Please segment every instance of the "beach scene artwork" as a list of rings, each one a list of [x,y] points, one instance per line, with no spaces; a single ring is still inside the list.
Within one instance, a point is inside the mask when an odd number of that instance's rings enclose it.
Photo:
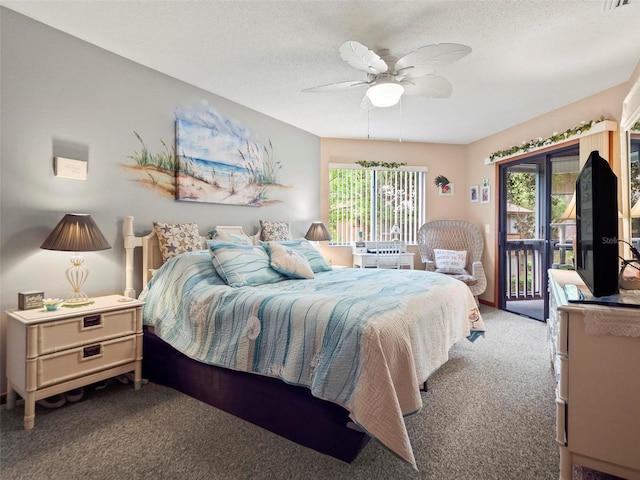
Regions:
[[[134,130],[134,134],[140,145],[140,148],[127,158],[134,163],[123,163],[119,165],[129,174],[131,180],[144,187],[166,198],[175,199],[175,147],[172,141],[168,143],[163,140],[160,140],[161,149],[159,151],[148,146],[139,133]]]
[[[166,197],[184,201],[256,206],[262,206],[283,202],[275,196],[294,187],[280,184],[277,177],[282,165],[275,157],[273,144],[269,141],[265,144],[258,142],[247,128],[220,115],[205,102],[198,105],[177,108],[175,114],[175,142],[168,143],[161,140],[161,150],[154,152],[145,142],[140,134],[133,132],[142,147],[128,158],[136,165],[125,164],[121,166],[131,173],[136,182]]]
[[[277,201],[269,197],[279,186],[276,176],[281,166],[273,157],[273,144],[263,145],[254,140],[247,129],[227,119],[221,117],[210,109],[200,115],[180,115],[176,120],[176,200],[186,201],[254,206],[259,206]]]

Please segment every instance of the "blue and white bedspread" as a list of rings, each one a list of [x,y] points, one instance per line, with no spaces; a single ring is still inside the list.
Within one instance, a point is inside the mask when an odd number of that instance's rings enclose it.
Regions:
[[[338,269],[319,273],[311,280],[294,279],[258,286],[228,287],[214,270],[208,250],[174,257],[158,270],[141,296],[146,302],[143,311],[143,323],[154,327],[157,335],[187,356],[208,364],[275,377],[288,383],[308,387],[314,396],[340,404],[349,411],[352,420],[402,458],[415,467],[415,461],[403,417],[418,411],[422,405],[419,388],[432,373],[447,361],[449,348],[464,337],[471,339],[484,332],[484,325],[470,291],[464,283],[444,275],[418,270]]]

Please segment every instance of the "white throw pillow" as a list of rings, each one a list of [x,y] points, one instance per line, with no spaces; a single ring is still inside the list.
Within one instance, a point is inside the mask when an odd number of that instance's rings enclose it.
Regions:
[[[275,242],[264,242],[263,244],[270,258],[270,266],[278,272],[290,278],[311,279],[315,276],[305,256],[295,251],[291,247],[285,246]]]
[[[434,249],[434,256],[436,264],[436,272],[440,273],[455,274],[461,275],[468,273],[465,271],[467,251],[459,251],[439,249]]]

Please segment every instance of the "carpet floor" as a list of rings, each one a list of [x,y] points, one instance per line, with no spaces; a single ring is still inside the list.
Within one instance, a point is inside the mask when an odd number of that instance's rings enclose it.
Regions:
[[[115,380],[109,381],[104,389],[87,389],[83,399],[54,410],[36,406],[36,427],[28,432],[23,429],[23,406],[21,401],[13,411],[0,408],[0,477],[5,480],[22,479],[132,479],[350,479],[382,480],[397,479],[467,480],[554,480],[558,478],[559,453],[555,438],[555,386],[550,363],[545,324],[487,307],[481,307],[488,334],[474,343],[463,341],[452,347],[449,361],[430,378],[428,392],[423,393],[423,409],[406,420],[418,467],[417,472],[373,439],[353,463],[348,464],[308,449],[168,388],[149,383],[138,391]],[[572,480],[608,480],[616,478],[577,467]]]

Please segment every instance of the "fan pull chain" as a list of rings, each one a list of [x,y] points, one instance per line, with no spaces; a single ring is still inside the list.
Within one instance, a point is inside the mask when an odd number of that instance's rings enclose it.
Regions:
[[[402,98],[401,96],[399,103],[399,111],[400,115],[399,122],[399,143],[402,143]]]

